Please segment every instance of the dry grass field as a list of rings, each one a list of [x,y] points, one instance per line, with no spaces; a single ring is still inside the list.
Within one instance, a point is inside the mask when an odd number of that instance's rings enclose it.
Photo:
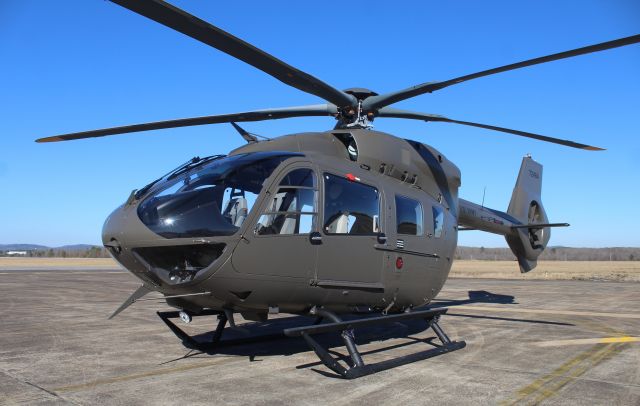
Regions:
[[[597,280],[620,281],[631,281],[640,282],[640,261],[539,261],[536,269],[526,274],[520,274],[517,261],[495,261],[462,260],[454,262],[450,276],[464,278],[483,278],[549,280]]]
[[[588,280],[631,281],[640,282],[640,261],[539,261],[538,266],[534,271],[526,274],[521,274],[516,261],[459,260],[454,262],[450,276],[461,278],[478,278],[534,280]],[[19,269],[118,269],[121,268],[111,258],[34,258],[0,257],[0,270]]]
[[[110,258],[51,258],[7,257],[0,257],[0,270],[5,269],[41,269],[80,268],[85,269],[120,268],[116,262]]]

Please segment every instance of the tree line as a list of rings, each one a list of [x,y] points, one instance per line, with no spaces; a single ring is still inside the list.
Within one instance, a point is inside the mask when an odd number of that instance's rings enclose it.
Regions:
[[[548,247],[539,258],[539,260],[568,261],[636,261],[640,260],[640,248],[630,247],[590,248]],[[472,247],[458,246],[454,259],[463,260],[487,260],[508,261],[517,260],[509,248],[496,248]]]
[[[542,260],[565,261],[640,261],[640,248],[628,247],[593,248],[548,247],[538,259]],[[85,249],[69,249],[55,248],[28,250],[25,257],[47,257],[76,258],[106,258],[111,257],[105,247],[93,246]],[[459,246],[456,251],[455,260],[484,260],[510,261],[517,260],[509,248],[492,248]],[[0,251],[0,255],[6,255],[5,252]]]
[[[108,258],[110,256],[106,248],[97,246],[93,246],[85,249],[71,249],[55,248],[41,249],[27,250],[25,255],[22,257],[37,257],[50,258],[54,257],[67,258]],[[7,256],[6,252],[0,251],[0,255]]]

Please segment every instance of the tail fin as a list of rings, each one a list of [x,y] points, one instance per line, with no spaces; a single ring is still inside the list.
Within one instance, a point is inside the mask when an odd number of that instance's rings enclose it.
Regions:
[[[530,156],[524,156],[508,209],[507,214],[514,218],[520,223],[525,225],[538,224],[548,224],[548,219],[541,201],[542,165],[533,160]],[[528,272],[536,267],[538,257],[544,250],[550,238],[550,227],[538,228],[523,227],[519,228],[513,228],[511,233],[505,235],[506,241],[518,260],[521,272]]]
[[[549,224],[541,199],[542,165],[536,162],[529,156],[524,156],[522,163],[507,213],[485,207],[459,198],[458,225],[460,230],[478,230],[503,235],[519,263],[520,271],[524,273],[533,270],[537,264],[537,259],[546,247],[550,237],[550,228],[569,226],[565,223]]]

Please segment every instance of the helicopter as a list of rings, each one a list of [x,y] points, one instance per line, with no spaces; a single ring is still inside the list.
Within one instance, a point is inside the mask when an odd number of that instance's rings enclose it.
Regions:
[[[221,339],[226,328],[238,329],[233,316],[238,313],[245,319],[263,323],[281,312],[315,317],[313,325],[284,329],[284,335],[303,338],[327,368],[344,378],[355,378],[463,348],[466,342],[450,340],[439,323],[447,308],[425,308],[441,291],[452,266],[459,231],[474,229],[504,236],[517,260],[521,272],[530,272],[549,241],[551,228],[569,225],[549,222],[541,198],[543,166],[527,155],[523,158],[507,212],[491,209],[458,197],[462,176],[457,166],[431,145],[373,130],[373,121],[384,117],[457,124],[487,129],[594,152],[602,148],[533,133],[389,107],[394,103],[481,77],[640,42],[640,34],[486,70],[443,81],[425,83],[383,95],[365,88],[337,89],[205,21],[161,0],[110,0],[119,5],[232,56],[297,89],[325,100],[324,104],[269,109],[130,125],[40,138],[37,142],[67,141],[137,132],[230,122],[247,144],[226,154],[194,158],[131,194],[105,221],[101,240],[113,258],[143,283],[113,314],[112,318],[149,293],[158,291],[175,311],[157,313],[187,347],[213,349],[233,341]],[[354,341],[354,328],[402,321],[423,318],[442,344],[414,354],[366,365]],[[262,140],[236,123],[323,115],[336,121],[329,131],[299,133]],[[217,316],[218,322],[210,342],[197,342],[170,320],[178,317],[187,323],[197,316]],[[350,356],[345,362],[334,358],[313,335],[339,331]]]

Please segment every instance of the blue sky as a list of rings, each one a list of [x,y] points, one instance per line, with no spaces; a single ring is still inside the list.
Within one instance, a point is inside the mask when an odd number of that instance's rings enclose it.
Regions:
[[[229,125],[202,126],[63,143],[37,144],[32,141],[38,137],[134,123],[283,106],[321,103],[320,99],[288,87],[241,62],[104,0],[51,1],[1,0],[0,15],[0,243],[26,242],[50,245],[99,242],[104,218],[134,190],[193,156],[224,153],[245,143]],[[551,244],[571,246],[640,246],[638,215],[640,158],[639,114],[640,76],[640,44],[482,78],[396,104],[395,107],[446,115],[451,118],[498,125],[582,142],[607,148],[606,152],[586,152],[499,133],[447,124],[381,119],[375,123],[377,129],[432,144],[460,167],[462,175],[461,197],[480,203],[486,186],[485,206],[506,210],[522,155],[529,153],[544,166],[543,201],[551,221],[568,221],[573,227],[553,230]],[[381,93],[428,81],[442,80],[509,63],[640,33],[640,3],[636,1],[424,1],[406,2],[370,1],[326,2],[256,1],[228,2],[185,0],[174,3],[338,88],[364,86]],[[245,124],[249,131],[268,136],[332,128],[331,118],[295,119]],[[469,231],[460,235],[460,245],[505,246],[502,237]]]

